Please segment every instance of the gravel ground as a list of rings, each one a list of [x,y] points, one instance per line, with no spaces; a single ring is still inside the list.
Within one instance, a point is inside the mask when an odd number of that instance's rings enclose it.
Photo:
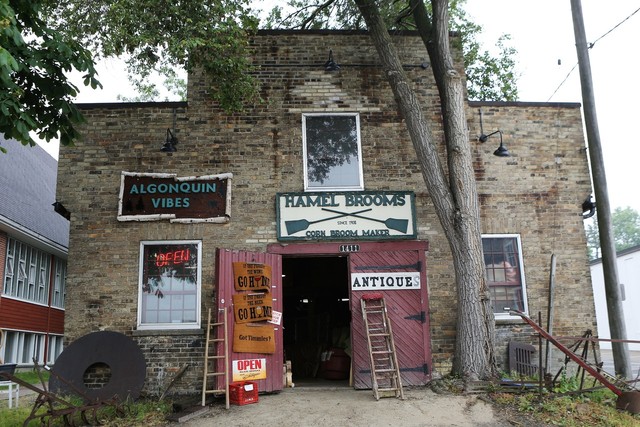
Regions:
[[[376,401],[371,390],[359,391],[348,388],[289,388],[277,394],[259,395],[259,402],[240,406],[233,405],[227,410],[224,406],[224,402],[216,402],[208,412],[180,424],[189,427],[222,426],[253,427],[257,425],[280,426],[313,426],[322,427],[345,426],[396,426],[409,427],[413,426],[500,427],[520,425],[505,414],[496,412],[491,404],[487,403],[475,395],[438,394],[427,388],[404,389],[405,400],[392,397]]]

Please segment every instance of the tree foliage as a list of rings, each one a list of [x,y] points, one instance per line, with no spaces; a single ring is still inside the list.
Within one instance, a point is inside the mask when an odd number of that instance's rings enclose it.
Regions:
[[[640,245],[640,213],[629,207],[623,208],[619,207],[614,210],[611,217],[616,250],[618,252],[628,248]],[[600,249],[599,230],[597,222],[594,220],[585,228],[590,259],[595,259],[601,256]]]
[[[497,53],[483,49],[477,38],[482,30],[480,26],[472,22],[464,10],[465,0],[454,0],[449,3],[450,28],[458,34],[466,73],[468,97],[473,100],[514,101],[518,99],[516,62],[517,50],[508,44],[510,35],[502,35],[496,42]],[[366,25],[353,0],[288,0],[286,7],[277,6],[270,12],[265,24],[267,28],[320,29],[365,29]],[[415,30],[416,26],[410,2],[397,0],[377,2],[381,17],[389,30]],[[426,9],[430,13],[430,3]]]
[[[180,68],[190,72],[200,68],[211,77],[211,94],[226,110],[240,110],[243,103],[255,97],[257,93],[254,81],[248,72],[249,62],[245,54],[249,36],[257,27],[257,20],[248,8],[249,0],[213,0],[191,1],[152,0],[62,0],[50,2],[50,22],[58,31],[68,33],[80,38],[91,50],[105,57],[116,56],[124,58],[132,75],[145,82],[152,74],[166,72]]]
[[[160,91],[155,81],[152,81],[137,75],[133,70],[129,70],[130,82],[136,90],[137,95],[131,97],[120,94],[117,95],[117,100],[125,102],[148,102],[159,101],[161,98]],[[187,100],[187,83],[185,79],[181,77],[176,70],[165,65],[161,65],[158,70],[163,79],[162,84],[168,93],[175,95],[182,101]],[[169,97],[165,95],[164,101],[169,101]]]
[[[74,69],[83,73],[84,84],[95,88],[101,84],[97,80],[91,53],[75,38],[57,31],[48,26],[43,18],[43,2],[38,0],[0,0],[0,94],[0,131],[7,138],[13,138],[25,145],[36,145],[30,133],[34,132],[43,140],[59,139],[61,144],[68,145],[80,136],[74,126],[82,121],[82,116],[72,102],[79,89],[69,81],[66,74]],[[7,152],[1,146],[0,151]]]

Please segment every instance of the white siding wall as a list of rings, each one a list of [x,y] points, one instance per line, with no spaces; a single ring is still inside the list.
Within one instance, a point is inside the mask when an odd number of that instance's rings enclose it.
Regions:
[[[640,247],[633,252],[618,256],[617,263],[619,280],[623,287],[623,306],[627,335],[627,339],[640,341]],[[595,303],[598,328],[598,336],[601,338],[610,338],[602,265],[601,261],[591,265],[591,272]],[[629,343],[629,350],[640,351],[640,343]],[[601,342],[601,348],[611,349],[611,342]]]

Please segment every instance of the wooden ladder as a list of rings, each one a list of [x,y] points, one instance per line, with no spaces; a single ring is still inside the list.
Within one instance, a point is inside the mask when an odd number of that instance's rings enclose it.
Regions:
[[[202,390],[202,406],[206,406],[206,396],[209,394],[225,394],[225,406],[228,410],[230,406],[229,391],[229,355],[228,340],[227,317],[227,308],[225,307],[219,311],[222,311],[222,321],[212,323],[212,318],[211,309],[208,310],[208,318],[206,336],[204,359],[204,374]],[[224,375],[224,388],[217,388],[218,378]],[[222,338],[219,337],[219,327],[223,328]],[[220,370],[220,361],[223,361],[223,368]]]
[[[380,397],[391,397],[391,395],[404,399],[403,389],[392,330],[383,296],[379,293],[364,294],[361,299],[361,304],[370,358],[372,385],[374,396],[378,401]]]

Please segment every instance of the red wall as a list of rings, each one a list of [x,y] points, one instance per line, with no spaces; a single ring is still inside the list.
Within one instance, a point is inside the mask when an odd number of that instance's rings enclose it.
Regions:
[[[5,329],[13,329],[26,331],[61,334],[64,332],[64,311],[60,309],[51,308],[22,301],[2,297],[0,315],[0,328]]]

